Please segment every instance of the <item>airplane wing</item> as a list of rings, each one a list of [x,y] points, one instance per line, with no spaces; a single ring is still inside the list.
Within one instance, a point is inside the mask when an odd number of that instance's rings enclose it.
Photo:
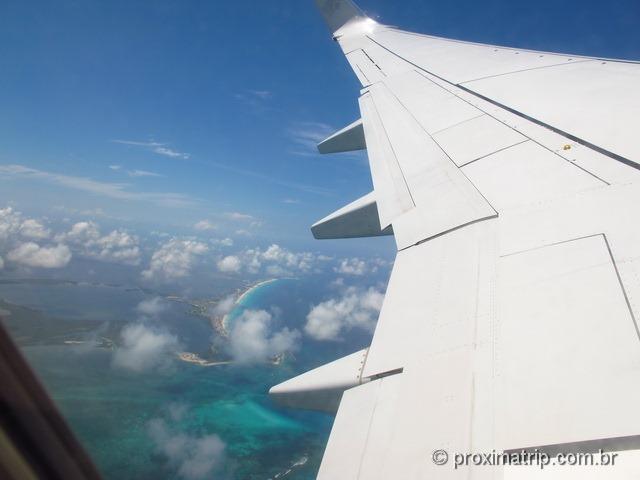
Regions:
[[[367,148],[374,190],[311,227],[316,238],[336,238],[394,234],[398,251],[371,347],[273,387],[270,394],[283,405],[337,413],[318,477],[324,479],[526,478],[552,474],[560,478],[640,478],[640,227],[637,207],[640,203],[640,145],[637,119],[640,112],[640,67],[637,63],[491,46],[410,33],[374,22],[349,0],[315,0],[363,88],[359,100],[361,118],[318,145],[322,153]],[[555,462],[568,452],[616,452],[617,466],[527,468],[510,465],[477,465],[471,454],[507,454],[538,450]]]

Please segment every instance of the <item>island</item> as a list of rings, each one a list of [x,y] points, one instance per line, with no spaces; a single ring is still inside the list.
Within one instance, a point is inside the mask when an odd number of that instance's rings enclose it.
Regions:
[[[182,352],[178,354],[178,358],[184,362],[196,364],[205,367],[217,366],[222,365],[227,365],[233,363],[229,360],[225,361],[209,361],[202,358],[198,355],[194,353],[188,352]]]

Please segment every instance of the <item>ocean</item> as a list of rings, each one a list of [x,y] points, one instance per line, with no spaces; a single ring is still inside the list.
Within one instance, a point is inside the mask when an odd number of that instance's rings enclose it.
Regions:
[[[151,424],[160,422],[173,438],[198,439],[214,434],[226,445],[212,478],[229,479],[313,479],[316,475],[333,420],[330,415],[279,408],[267,396],[269,387],[305,371],[365,347],[370,341],[369,334],[354,332],[339,342],[318,342],[303,336],[299,349],[281,364],[231,365],[207,367],[179,361],[173,362],[169,368],[143,373],[130,372],[112,367],[113,351],[81,345],[39,344],[24,346],[23,350],[105,478],[128,479],[188,478],[173,457],[159,447],[151,432]],[[34,308],[52,315],[81,320],[93,319],[110,324],[127,323],[134,319],[136,304],[150,296],[140,291],[118,287],[62,284],[58,285],[0,286],[0,296],[9,302]],[[252,290],[229,314],[230,325],[246,310],[265,310],[271,313],[276,327],[302,328],[310,306],[331,296],[332,292],[317,279],[282,279]],[[213,340],[213,331],[206,319],[191,314],[189,304],[173,303],[159,321],[180,339],[186,351],[205,352]]]

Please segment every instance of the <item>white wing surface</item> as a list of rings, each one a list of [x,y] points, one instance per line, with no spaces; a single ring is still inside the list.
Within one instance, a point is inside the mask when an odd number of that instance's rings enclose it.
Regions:
[[[315,0],[363,87],[359,101],[362,119],[330,137],[320,150],[335,152],[367,147],[374,191],[314,225],[313,232],[319,239],[394,234],[398,252],[371,348],[274,387],[270,394],[286,405],[330,411],[338,411],[318,479],[571,478],[640,478],[640,215],[640,144],[636,119],[640,111],[640,64],[468,43],[410,33],[375,23],[348,0]],[[476,464],[454,466],[460,455],[516,452],[540,450],[552,458],[547,468]],[[603,451],[616,454],[615,466],[554,466],[560,453]],[[434,463],[433,451],[446,450],[450,461],[444,465]]]

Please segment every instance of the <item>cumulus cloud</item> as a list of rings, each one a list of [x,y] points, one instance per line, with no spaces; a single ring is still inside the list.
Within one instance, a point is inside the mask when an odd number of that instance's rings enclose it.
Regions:
[[[337,273],[360,276],[365,274],[367,271],[367,263],[363,260],[356,258],[350,259],[343,259],[335,269]]]
[[[360,276],[372,273],[376,273],[381,268],[389,266],[389,262],[379,258],[366,261],[359,258],[350,258],[346,259],[342,259],[334,270],[337,273],[345,275]]]
[[[242,266],[240,259],[236,256],[230,255],[232,256],[227,256],[218,261],[217,264],[218,269],[222,272],[229,273],[236,273],[240,271]]]
[[[223,466],[226,444],[216,435],[208,435],[196,436],[172,430],[166,421],[161,418],[154,418],[147,425],[149,435],[154,444],[157,451],[165,456],[170,465],[175,469],[180,477],[189,480],[210,479]]]
[[[135,372],[139,372],[168,367],[171,362],[172,355],[179,349],[179,343],[177,337],[162,329],[155,329],[141,323],[134,323],[124,327],[121,332],[122,343],[115,351],[112,362],[114,366]]]
[[[0,210],[0,239],[6,239],[13,234],[17,233],[21,225],[21,217],[19,213],[14,211],[12,207],[7,207]]]
[[[173,280],[187,276],[193,267],[197,257],[207,252],[208,248],[206,244],[193,240],[186,240],[172,239],[156,250],[153,254],[148,269],[142,272],[143,277],[150,280]]]
[[[0,240],[5,240],[14,235],[20,234],[21,236],[26,238],[40,240],[49,238],[51,232],[38,220],[31,218],[23,219],[22,214],[16,211],[10,206],[0,210]]]
[[[317,340],[337,340],[343,332],[356,328],[362,329],[373,332],[384,297],[384,293],[373,288],[365,290],[352,287],[347,289],[341,297],[328,300],[312,307],[307,316],[307,320],[304,329],[305,333]]]
[[[227,314],[234,308],[237,299],[237,295],[228,295],[228,296],[219,301],[212,310],[213,315],[222,316]]]
[[[161,297],[153,297],[155,298],[147,299],[142,301],[137,305],[136,310],[143,315],[150,317],[155,317],[167,310],[169,307],[168,303]]]
[[[214,230],[216,227],[211,221],[207,220],[201,220],[194,225],[194,228],[199,231],[207,231]]]
[[[233,246],[235,244],[234,243],[233,239],[226,237],[228,238],[218,239],[211,239],[210,242],[211,243],[216,246],[229,247]]]
[[[273,320],[272,315],[263,310],[245,310],[241,316],[234,320],[232,329],[229,334],[229,349],[232,356],[238,363],[251,363],[262,362],[276,355],[289,351],[295,351],[301,334],[296,330],[291,330],[286,327],[272,334],[271,327]]]
[[[51,233],[48,229],[44,227],[42,223],[37,220],[33,219],[25,219],[20,227],[20,234],[25,237],[36,239],[45,239],[49,237]]]
[[[71,252],[67,246],[62,244],[49,247],[42,247],[33,242],[25,242],[7,253],[7,259],[13,262],[31,267],[44,268],[60,268],[66,266],[72,258]]]
[[[115,230],[106,235],[102,235],[99,227],[95,222],[89,221],[83,221],[73,225],[69,231],[56,237],[57,241],[64,241],[75,247],[81,255],[104,261],[134,265],[138,265],[140,261],[140,254],[139,239],[135,236],[121,230]]]
[[[276,244],[273,244],[265,249],[256,248],[254,249],[248,249],[235,255],[229,256],[222,259],[218,262],[218,268],[222,271],[229,273],[236,273],[241,271],[245,271],[252,274],[256,274],[262,271],[274,276],[280,276],[291,275],[299,273],[307,273],[313,271],[317,262],[324,261],[329,257],[318,256],[312,253],[306,252],[293,252]]]
[[[68,247],[58,240],[56,245],[42,246],[31,240],[44,240],[50,237],[51,233],[40,221],[30,218],[24,219],[21,213],[16,211],[11,207],[0,209],[0,241],[4,242],[4,247],[9,250],[5,256],[6,260],[22,265],[39,268],[60,268],[66,266],[71,259],[72,255]],[[30,240],[25,242],[25,238]],[[1,265],[4,266],[4,260]]]

